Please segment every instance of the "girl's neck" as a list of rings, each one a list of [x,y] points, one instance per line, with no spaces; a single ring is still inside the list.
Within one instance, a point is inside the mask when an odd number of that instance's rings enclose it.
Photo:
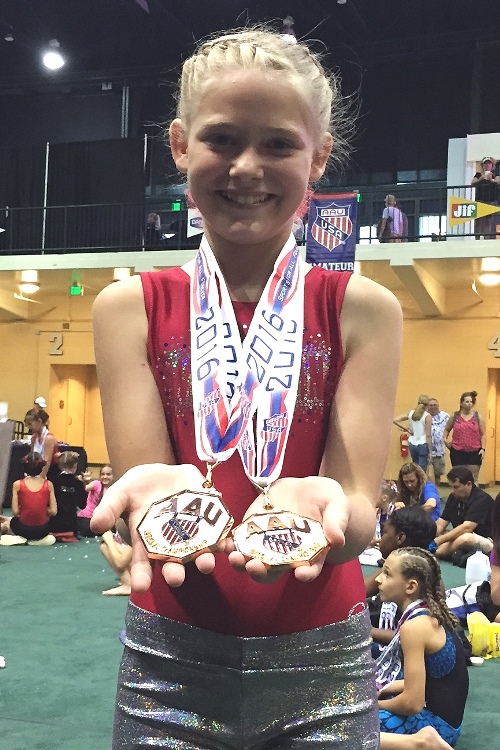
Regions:
[[[235,301],[250,302],[258,302],[271,275],[277,258],[289,236],[267,242],[247,247],[234,243],[220,242],[218,238],[216,243],[206,234],[225,280],[231,299]]]

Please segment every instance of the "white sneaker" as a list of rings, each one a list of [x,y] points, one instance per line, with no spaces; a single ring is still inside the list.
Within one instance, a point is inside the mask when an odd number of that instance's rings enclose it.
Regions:
[[[5,546],[26,545],[27,539],[23,537],[15,535],[9,534],[5,534],[0,537],[0,545]]]
[[[48,534],[48,535],[38,540],[28,540],[27,544],[31,546],[48,546],[52,545],[56,542],[56,538],[52,534]]]

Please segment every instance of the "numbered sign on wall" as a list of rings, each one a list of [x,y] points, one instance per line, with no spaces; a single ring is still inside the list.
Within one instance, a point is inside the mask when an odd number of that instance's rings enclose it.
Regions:
[[[63,333],[53,333],[49,335],[49,355],[54,356],[58,356],[63,355]]]

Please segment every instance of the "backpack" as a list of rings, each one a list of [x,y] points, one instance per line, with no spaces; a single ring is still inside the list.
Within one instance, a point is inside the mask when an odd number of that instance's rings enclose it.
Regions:
[[[386,217],[385,226],[383,231],[381,234],[381,230],[382,222],[385,220],[383,219],[380,220],[377,225],[377,237],[380,243],[387,243],[391,236],[391,229],[392,217]]]

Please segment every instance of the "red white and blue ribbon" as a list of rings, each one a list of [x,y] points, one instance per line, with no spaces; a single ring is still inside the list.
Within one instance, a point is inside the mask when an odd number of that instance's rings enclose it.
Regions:
[[[196,447],[199,458],[209,463],[225,461],[238,449],[247,475],[256,484],[264,488],[279,477],[295,405],[300,374],[304,315],[304,268],[292,234],[280,253],[256,309],[245,339],[241,342],[233,307],[225,281],[207,239],[203,237],[194,263],[185,267],[191,277],[191,307],[190,311],[191,339],[192,383]]]

